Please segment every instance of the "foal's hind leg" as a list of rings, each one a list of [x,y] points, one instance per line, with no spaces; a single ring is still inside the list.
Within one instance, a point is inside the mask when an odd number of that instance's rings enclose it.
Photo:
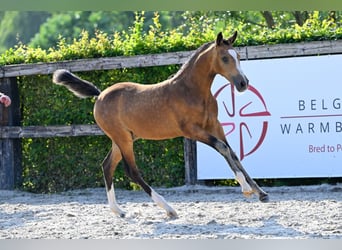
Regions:
[[[165,199],[149,186],[143,179],[140,174],[135,162],[135,159],[133,149],[133,141],[129,141],[129,142],[122,146],[120,149],[121,150],[126,174],[136,183],[140,185],[143,189],[152,199],[156,204],[166,210],[167,215],[170,217],[177,217],[177,213],[176,212],[165,200]]]
[[[121,217],[125,217],[125,212],[121,210],[116,201],[114,189],[114,184],[112,179],[113,175],[118,163],[122,159],[120,150],[119,149],[116,145],[114,142],[112,148],[104,160],[102,164],[104,177],[105,181],[107,196],[110,209],[116,214]]]

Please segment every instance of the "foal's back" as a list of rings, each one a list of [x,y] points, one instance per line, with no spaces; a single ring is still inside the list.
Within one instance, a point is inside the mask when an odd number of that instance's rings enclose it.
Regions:
[[[99,95],[94,107],[94,116],[97,123],[106,133],[117,133],[121,130],[125,130],[131,133],[133,137],[137,138],[154,139],[163,139],[181,136],[181,132],[179,128],[179,119],[176,114],[177,110],[176,106],[180,99],[178,98],[176,89],[168,80],[160,83],[148,85],[129,82],[124,82],[115,84],[107,88]]]

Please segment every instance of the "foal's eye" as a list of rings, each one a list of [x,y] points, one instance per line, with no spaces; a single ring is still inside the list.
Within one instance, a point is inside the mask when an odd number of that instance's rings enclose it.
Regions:
[[[223,58],[222,56],[222,60],[224,63],[228,63],[229,60],[228,57],[224,56]]]

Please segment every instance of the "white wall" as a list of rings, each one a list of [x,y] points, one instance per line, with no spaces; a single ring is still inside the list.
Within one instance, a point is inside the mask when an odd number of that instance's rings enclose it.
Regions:
[[[228,141],[239,157],[249,174],[254,178],[320,177],[342,177],[342,55],[334,55],[332,56],[321,56],[245,61],[241,62],[242,69],[250,81],[251,88],[241,95],[234,90],[235,102],[232,101],[232,93],[230,83],[220,75],[215,78],[212,88],[212,94],[216,93],[224,85],[228,84],[219,94],[217,98],[219,107],[219,119],[227,135]],[[198,179],[215,179],[232,178],[233,174],[223,157],[214,150],[203,144],[197,143],[197,148]]]

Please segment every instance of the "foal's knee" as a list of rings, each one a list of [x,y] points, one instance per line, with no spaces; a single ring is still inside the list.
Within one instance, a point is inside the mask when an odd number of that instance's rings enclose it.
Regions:
[[[212,139],[213,143],[213,147],[222,155],[224,156],[228,156],[228,157],[233,159],[235,161],[239,161],[238,157],[229,145],[228,143],[215,138],[216,139]]]
[[[227,144],[220,140],[214,137],[212,137],[211,140],[212,147],[214,147],[219,153],[223,155],[227,155],[228,152],[228,155],[230,150]]]

